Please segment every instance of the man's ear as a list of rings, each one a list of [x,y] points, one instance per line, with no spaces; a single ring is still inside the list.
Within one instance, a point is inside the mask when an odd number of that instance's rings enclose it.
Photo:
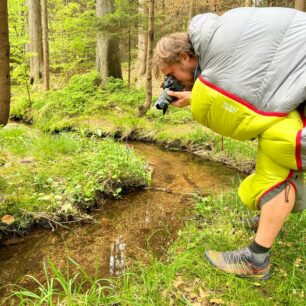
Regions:
[[[180,61],[183,62],[189,62],[190,61],[190,57],[187,53],[183,52],[181,52],[180,55]]]

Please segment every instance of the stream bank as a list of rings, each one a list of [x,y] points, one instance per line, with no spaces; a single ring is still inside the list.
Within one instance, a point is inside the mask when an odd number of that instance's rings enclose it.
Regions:
[[[152,190],[143,191],[126,195],[121,200],[105,202],[100,210],[93,213],[94,223],[82,226],[74,226],[70,230],[60,229],[53,232],[44,230],[37,230],[20,239],[8,239],[0,250],[0,259],[2,263],[0,270],[0,277],[3,286],[14,282],[18,279],[20,284],[28,286],[29,282],[25,275],[30,274],[42,280],[44,276],[43,263],[50,259],[60,268],[65,267],[67,257],[71,257],[83,266],[89,273],[94,273],[96,259],[99,263],[99,277],[105,277],[122,273],[122,268],[132,260],[148,261],[151,255],[161,257],[166,256],[168,247],[176,238],[179,231],[190,217],[194,204],[191,194],[212,194],[231,190],[237,183],[239,176],[235,170],[218,163],[203,160],[190,154],[177,152],[167,152],[151,145],[135,143],[128,143],[128,147],[147,160],[153,169]],[[167,190],[172,192],[165,192],[160,190]]]

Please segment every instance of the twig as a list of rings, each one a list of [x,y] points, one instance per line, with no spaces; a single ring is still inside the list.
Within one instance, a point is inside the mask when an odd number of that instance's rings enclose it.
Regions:
[[[205,197],[211,195],[208,193],[204,193],[204,194],[199,191],[190,193],[186,193],[182,192],[174,191],[173,190],[169,188],[153,187],[147,187],[146,190],[150,190],[163,192],[168,193],[181,195],[188,196],[195,196],[200,195],[201,197]]]

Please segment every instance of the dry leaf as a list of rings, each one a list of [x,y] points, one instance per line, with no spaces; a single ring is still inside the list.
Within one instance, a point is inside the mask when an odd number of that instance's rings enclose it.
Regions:
[[[302,258],[301,257],[297,257],[294,263],[295,268],[296,267],[300,267],[302,262]]]
[[[4,215],[1,219],[2,222],[8,225],[12,224],[15,220],[13,216],[9,215]]]
[[[184,282],[181,275],[179,275],[173,283],[173,285],[176,289],[183,285],[184,284],[186,283]]]
[[[211,295],[212,294],[208,292],[204,292],[204,291],[200,286],[199,291],[199,296],[203,299],[204,299]]]
[[[210,299],[210,303],[212,303],[218,305],[223,305],[224,303],[225,302],[221,299],[215,298],[217,299]]]
[[[194,293],[191,293],[190,296],[191,299],[194,299],[198,297],[198,295]]]
[[[261,283],[257,282],[252,283],[255,285],[253,286],[260,287],[261,285]]]
[[[192,289],[187,287],[185,287],[184,290],[184,292],[188,293],[192,292]]]
[[[165,298],[169,295],[169,293],[168,289],[164,289],[161,294],[162,297]]]

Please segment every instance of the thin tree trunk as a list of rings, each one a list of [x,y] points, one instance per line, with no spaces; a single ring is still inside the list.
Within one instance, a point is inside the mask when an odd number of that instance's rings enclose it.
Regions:
[[[44,71],[44,75],[43,73],[44,79],[44,85],[45,91],[48,91],[50,88],[49,67],[49,53],[48,32],[48,0],[41,0],[42,6],[42,18],[43,46],[43,53]]]
[[[9,58],[9,45],[8,22],[8,13],[7,0],[0,0],[0,125],[6,125],[9,117],[10,103],[10,79]]]
[[[30,58],[30,72],[31,84],[38,81],[42,78],[43,64],[42,38],[41,14],[41,8],[39,0],[28,0],[29,6],[29,33],[30,39],[29,52],[33,54]]]
[[[138,85],[140,85],[140,81],[141,77],[145,75],[146,71],[147,50],[148,44],[148,36],[147,32],[146,27],[144,24],[145,16],[147,16],[147,7],[145,2],[147,2],[144,0],[139,0],[138,12],[141,17],[138,28],[138,47],[137,68],[137,75]]]
[[[153,51],[154,29],[154,0],[149,0],[149,9],[148,36],[148,50],[147,57],[146,78],[146,100],[143,106],[140,106],[138,116],[142,116],[145,115],[152,103],[152,63]]]
[[[129,28],[128,35],[128,88],[130,88],[131,82],[131,31]]]
[[[101,85],[103,89],[107,81],[107,77],[111,76],[117,78],[122,78],[122,73],[120,59],[118,38],[112,36],[108,33],[101,31],[97,34],[96,64],[97,71],[100,73],[101,81]],[[96,5],[97,17],[102,17],[107,14],[114,12],[114,0],[97,0]]]
[[[304,0],[295,0],[295,9],[302,11],[304,11]]]

